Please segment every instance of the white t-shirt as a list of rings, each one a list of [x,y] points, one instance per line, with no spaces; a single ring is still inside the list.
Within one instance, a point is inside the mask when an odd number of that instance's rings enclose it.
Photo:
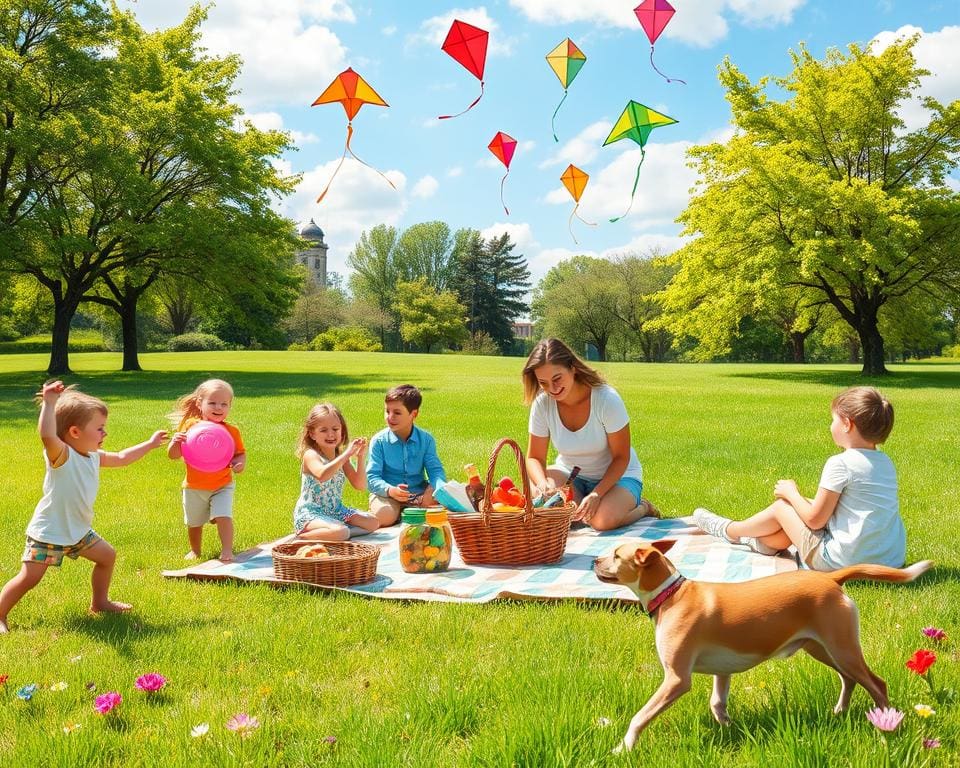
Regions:
[[[867,449],[847,449],[843,453],[830,457],[825,464],[819,485],[827,490],[840,493],[836,508],[826,526],[827,532],[820,549],[820,554],[825,563],[834,568],[864,563],[901,567],[904,563],[906,551],[906,531],[899,513],[898,490],[896,471],[890,458],[882,451]]]
[[[580,475],[586,479],[600,481],[612,462],[607,435],[621,430],[629,424],[629,417],[622,399],[609,384],[591,388],[589,417],[583,427],[575,431],[568,430],[560,419],[557,403],[544,392],[538,394],[531,407],[528,430],[532,435],[549,438],[558,451],[557,464],[568,473],[575,465],[581,468]],[[642,482],[642,467],[634,450],[631,445],[629,462],[623,474],[623,478],[633,478]]]
[[[37,505],[25,534],[35,540],[50,544],[65,546],[78,543],[92,529],[93,509],[99,483],[100,453],[95,450],[85,457],[66,444],[67,458],[59,467],[53,468],[44,451],[46,470],[43,486],[43,496]]]

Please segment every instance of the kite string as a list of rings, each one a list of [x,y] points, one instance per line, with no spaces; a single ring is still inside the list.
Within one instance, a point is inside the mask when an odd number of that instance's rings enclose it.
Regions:
[[[360,159],[353,151],[350,147],[350,139],[351,141],[353,131],[352,126],[348,125],[348,132],[345,152],[349,151],[352,157],[365,166],[375,171],[383,178],[384,178],[391,187],[396,190],[394,183],[382,172]]]
[[[555,119],[558,113],[560,108],[564,102],[567,97],[568,92],[566,88],[564,90],[563,96],[554,113],[551,120],[551,127],[553,132],[553,136],[556,142],[558,142],[558,139],[555,128]]]
[[[348,123],[348,131],[346,144],[341,158],[327,184],[319,196],[316,201],[319,204],[325,197],[335,177],[337,176],[346,156],[349,146],[350,138],[352,134],[352,127],[350,123]]]
[[[501,180],[500,190],[501,202],[507,215],[509,216],[509,211],[504,201],[504,184],[506,179],[509,174],[509,167]]]
[[[653,69],[662,77],[669,83],[676,82],[686,85],[685,81],[678,78],[671,78],[667,76],[658,69],[654,62],[653,54],[654,52],[654,47],[655,46],[651,45],[650,50],[650,62]]]
[[[611,223],[616,222],[625,217],[630,211],[634,202],[635,193],[638,185],[640,170],[645,158],[645,152],[643,147],[641,144],[641,160],[637,167],[635,179],[631,195],[630,203],[626,211],[621,215],[615,218],[609,220]]]
[[[459,113],[450,115],[442,115],[437,118],[440,120],[449,119],[461,116],[472,109],[482,98],[484,91],[484,81],[481,79],[481,88],[480,93],[476,99],[465,109]]]
[[[579,242],[576,237],[573,231],[572,226],[572,222],[575,215],[580,204],[577,202],[568,219],[568,230],[575,244],[579,245]],[[577,218],[581,218],[578,215]]]

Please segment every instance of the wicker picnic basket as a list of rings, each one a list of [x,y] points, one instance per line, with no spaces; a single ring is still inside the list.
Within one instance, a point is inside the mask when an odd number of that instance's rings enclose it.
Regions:
[[[350,542],[323,542],[331,556],[307,558],[295,556],[296,551],[305,544],[318,542],[297,541],[276,545],[272,550],[274,576],[279,580],[314,584],[322,586],[345,587],[372,581],[375,577],[380,548],[369,544]]]
[[[562,506],[547,508],[534,508],[532,504],[530,482],[523,454],[517,442],[505,437],[494,446],[487,470],[485,491],[480,513],[450,513],[448,519],[463,561],[468,564],[526,565],[556,563],[564,554],[572,513],[576,505],[571,502]],[[492,510],[490,499],[497,459],[501,450],[508,446],[512,449],[519,467],[526,509],[519,512],[497,512]]]

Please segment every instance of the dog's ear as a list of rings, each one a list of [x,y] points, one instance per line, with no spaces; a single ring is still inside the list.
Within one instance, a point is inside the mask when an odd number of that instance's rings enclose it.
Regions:
[[[675,540],[668,539],[666,540],[661,540],[652,542],[651,546],[657,550],[662,554],[664,554],[672,548],[676,544]]]
[[[634,554],[634,561],[638,566],[642,567],[646,565],[648,560],[654,553],[650,546],[638,546]]]

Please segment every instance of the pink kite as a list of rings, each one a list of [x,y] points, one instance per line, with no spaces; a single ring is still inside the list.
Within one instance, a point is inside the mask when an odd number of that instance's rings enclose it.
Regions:
[[[509,173],[510,164],[514,155],[517,145],[517,141],[506,133],[502,132],[498,132],[488,145],[488,149],[503,163],[507,170],[501,181],[501,202],[507,215],[509,215],[509,211],[504,203],[503,194],[504,183]]]
[[[652,68],[668,82],[677,82],[687,84],[682,80],[668,77],[657,68],[653,60],[654,44],[675,13],[675,10],[667,0],[645,0],[633,10],[651,43],[650,52],[650,61]]]

